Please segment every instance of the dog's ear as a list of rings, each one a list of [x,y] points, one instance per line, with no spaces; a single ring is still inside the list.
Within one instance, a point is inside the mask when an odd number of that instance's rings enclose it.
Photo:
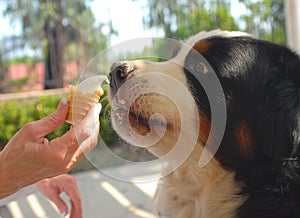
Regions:
[[[300,60],[296,59],[297,60],[292,60],[288,61],[282,69],[275,68],[271,68],[270,73],[267,77],[265,85],[266,91],[266,97],[267,102],[269,100],[273,103],[275,107],[281,110],[287,110],[287,112],[291,112],[291,110],[294,110],[299,107],[299,101],[300,73]]]
[[[262,119],[267,125],[262,124],[262,128],[269,128],[264,130],[267,136],[274,137],[274,141],[268,141],[264,146],[264,150],[269,155],[273,157],[280,157],[292,155],[297,152],[300,141],[300,61],[297,57],[287,61],[279,67],[273,68],[271,67],[269,72],[265,78],[265,82],[264,87],[265,91],[265,95],[264,103],[265,107],[262,114]],[[274,143],[271,147],[269,143]]]
[[[193,49],[187,54],[184,65],[184,69],[186,77],[197,104],[198,107],[201,113],[208,119],[210,119],[211,114],[210,107],[207,90],[206,90],[204,85],[206,85],[210,83],[208,80],[213,71],[209,64],[205,59],[197,50]]]
[[[290,60],[288,63],[287,70],[287,74],[291,80],[293,80],[298,86],[299,88],[300,84],[300,59],[293,59],[295,60]]]
[[[297,60],[291,60],[288,65],[287,67],[287,71],[286,73],[289,80],[292,81],[293,86],[294,90],[293,92],[294,96],[293,95],[292,104],[293,108],[290,109],[293,110],[292,116],[295,116],[295,119],[291,129],[292,133],[292,140],[293,145],[292,156],[295,156],[300,157],[300,153],[299,149],[300,143],[300,59],[295,59]]]

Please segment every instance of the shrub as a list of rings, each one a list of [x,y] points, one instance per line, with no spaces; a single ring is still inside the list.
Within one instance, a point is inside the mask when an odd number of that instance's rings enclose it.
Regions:
[[[42,118],[55,111],[57,105],[60,99],[59,97],[53,97],[49,96],[47,97],[43,97],[33,100],[17,102],[15,101],[10,101],[0,104],[0,144],[2,149],[11,137],[27,122],[37,120]],[[65,123],[59,128],[48,135],[47,138],[52,139],[50,138],[56,137],[64,133],[69,127],[69,125]]]

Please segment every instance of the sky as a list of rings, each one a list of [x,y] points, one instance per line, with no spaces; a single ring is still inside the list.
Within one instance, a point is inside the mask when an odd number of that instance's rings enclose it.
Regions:
[[[147,0],[140,0],[136,1],[128,0],[95,0],[90,3],[91,4],[91,8],[95,16],[96,20],[104,22],[110,19],[112,20],[113,26],[118,32],[118,36],[113,36],[111,40],[111,46],[131,39],[145,37],[160,37],[163,35],[162,32],[155,30],[145,30],[142,22],[142,18],[147,12],[144,6],[147,4]],[[20,26],[17,24],[12,24],[8,18],[4,18],[2,15],[3,8],[6,0],[0,0],[0,38],[11,35],[14,33],[20,33]],[[232,0],[232,12],[234,16],[238,16],[244,10],[238,2],[238,0]]]
[[[142,37],[157,37],[162,36],[162,33],[154,30],[145,30],[143,26],[142,18],[148,11],[142,8],[147,4],[147,0],[141,0],[133,2],[132,0],[102,0],[98,1],[92,1],[91,8],[94,13],[96,20],[100,20],[104,22],[108,21],[112,18],[113,26],[118,32],[120,34],[117,36],[113,36],[111,40],[112,45],[120,43],[124,41]]]

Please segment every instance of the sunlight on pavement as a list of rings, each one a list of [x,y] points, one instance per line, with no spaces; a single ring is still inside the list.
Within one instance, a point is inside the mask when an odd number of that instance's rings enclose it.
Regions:
[[[115,200],[123,206],[129,209],[127,210],[138,216],[145,218],[155,218],[155,216],[153,214],[146,211],[138,208],[133,205],[132,204],[128,199],[113,186],[110,183],[106,182],[101,182],[101,187],[107,191]]]
[[[98,170],[79,173],[75,175],[83,198],[83,217],[92,218],[98,218],[101,213],[101,217],[114,218],[124,217],[125,218],[155,218],[152,199],[157,185],[157,179],[153,180],[154,177],[159,177],[152,174],[142,178],[132,176],[132,178],[142,182],[129,182],[119,181],[102,174]],[[50,218],[59,217],[59,212],[56,205],[39,192],[35,190],[34,194],[13,198],[12,201],[5,203],[6,207],[12,218]],[[132,171],[132,167],[125,165],[127,166],[114,167],[112,170],[119,172],[128,171]],[[61,196],[68,206],[69,209],[71,207],[68,197],[64,192]],[[139,171],[135,171],[136,175],[140,175]],[[70,217],[70,213],[66,217]]]
[[[154,195],[156,190],[157,184],[159,182],[155,181],[151,181],[153,182],[136,183],[133,183],[134,187],[135,186],[141,191],[148,196],[152,198]]]
[[[24,217],[18,204],[16,201],[12,201],[14,202],[9,203],[7,206],[11,213],[13,217],[24,218]]]
[[[35,195],[29,195],[29,196],[25,198],[27,199],[28,203],[36,217],[45,217],[47,216],[45,211],[42,206],[39,202],[39,201]]]

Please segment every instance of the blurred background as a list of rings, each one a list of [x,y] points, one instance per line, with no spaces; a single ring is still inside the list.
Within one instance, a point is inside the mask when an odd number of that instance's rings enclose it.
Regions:
[[[77,82],[80,75],[90,61],[98,54],[107,49],[125,41],[141,37],[166,37],[179,40],[184,39],[200,31],[216,29],[236,30],[245,31],[259,38],[289,46],[298,52],[300,45],[300,3],[296,0],[157,0],[97,0],[0,0],[0,149],[4,146],[17,130],[29,121],[39,119],[54,111],[58,102],[62,96],[68,96],[68,85]],[[102,100],[103,108],[101,119],[102,125],[101,133],[104,141],[112,147],[120,142],[110,125],[109,118],[110,109],[105,95]],[[50,139],[61,134],[69,128],[67,123],[63,127],[48,136]],[[109,62],[109,57],[101,59],[100,65],[106,66],[105,62]],[[128,158],[135,159],[142,155],[136,152]],[[109,68],[102,68],[100,74],[108,73]],[[130,56],[126,54],[122,58]]]
[[[114,0],[107,1],[101,0],[96,1],[88,0],[44,0],[40,1],[34,0],[1,0],[0,7],[0,92],[5,93],[10,92],[62,88],[71,82],[77,80],[78,75],[92,58],[102,51],[109,47],[126,40],[144,36],[161,37],[167,37],[179,40],[201,31],[214,29],[239,30],[248,32],[256,37],[286,45],[288,44],[287,22],[291,16],[299,16],[288,7],[291,3],[293,10],[299,1],[269,0],[170,0],[166,1],[154,0],[124,0],[120,1]],[[291,31],[291,34],[296,34],[295,26]],[[300,18],[295,17],[295,21]],[[299,24],[294,22],[294,26]]]

